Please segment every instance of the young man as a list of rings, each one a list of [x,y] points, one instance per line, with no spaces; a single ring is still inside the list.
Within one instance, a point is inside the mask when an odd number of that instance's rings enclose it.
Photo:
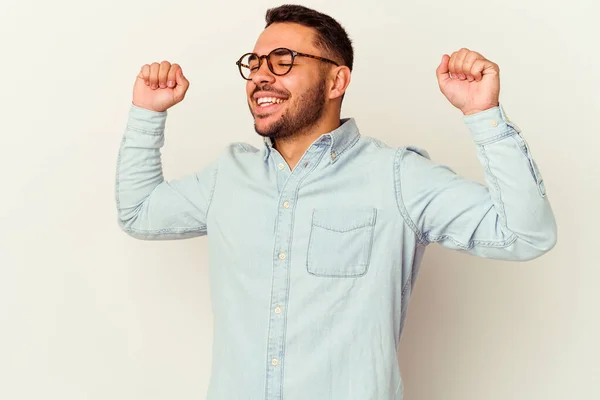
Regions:
[[[163,179],[160,156],[167,109],[182,101],[189,85],[180,66],[166,62],[144,65],[137,77],[129,119],[118,161],[116,193],[120,226],[131,236],[142,239],[182,239],[208,234],[212,303],[214,311],[213,366],[207,399],[334,400],[401,399],[403,390],[396,354],[411,292],[426,245],[433,242],[478,256],[508,260],[530,260],[550,250],[556,242],[556,227],[541,176],[517,127],[509,122],[499,104],[499,66],[467,48],[443,57],[436,73],[440,88],[451,104],[462,111],[485,172],[486,186],[460,178],[449,169],[431,162],[425,152],[415,148],[391,148],[374,139],[360,135],[354,119],[339,119],[342,99],[350,81],[353,59],[352,45],[344,29],[330,17],[300,6],[284,6],[267,11],[266,26],[252,52],[241,57],[238,63],[257,133],[265,137],[263,148],[233,143],[224,154],[197,174],[168,182]]]

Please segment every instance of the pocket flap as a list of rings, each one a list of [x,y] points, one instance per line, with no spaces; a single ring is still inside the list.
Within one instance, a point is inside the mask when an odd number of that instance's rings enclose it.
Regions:
[[[312,225],[333,231],[340,232],[346,232],[357,229],[372,226],[375,224],[376,216],[376,209],[372,208],[354,209],[350,210],[346,208],[342,209],[335,209],[314,209],[312,217]]]

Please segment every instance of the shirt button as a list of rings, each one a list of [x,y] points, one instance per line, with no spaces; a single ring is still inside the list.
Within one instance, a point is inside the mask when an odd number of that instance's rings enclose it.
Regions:
[[[493,127],[497,127],[498,123],[496,120],[493,120],[492,119],[491,124]]]
[[[331,158],[334,159],[336,158],[336,155],[333,151],[331,154]]]
[[[283,163],[280,163],[278,166],[280,170],[283,170],[285,167]]]
[[[276,314],[280,314],[281,312],[282,311],[280,306],[277,306],[274,311]]]
[[[273,366],[277,366],[279,362],[280,361],[276,358],[273,358],[271,362],[271,363]]]
[[[286,254],[282,252],[280,253],[279,254],[279,258],[280,260],[284,260],[286,258]]]
[[[283,204],[283,207],[287,209],[290,207],[290,203],[289,201],[285,201]]]

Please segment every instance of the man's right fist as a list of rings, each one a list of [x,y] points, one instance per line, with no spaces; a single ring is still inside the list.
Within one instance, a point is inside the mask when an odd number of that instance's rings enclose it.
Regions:
[[[167,61],[143,65],[134,85],[133,96],[133,104],[136,106],[158,112],[162,112],[182,101],[189,86],[189,82],[183,75],[181,67],[177,64],[171,64]]]

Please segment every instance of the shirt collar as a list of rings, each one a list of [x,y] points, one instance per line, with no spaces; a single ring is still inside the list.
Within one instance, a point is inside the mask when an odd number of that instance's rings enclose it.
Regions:
[[[325,145],[329,148],[331,163],[335,162],[342,153],[356,143],[360,136],[360,133],[358,127],[354,118],[346,118],[340,120],[340,126],[331,132],[321,135],[312,145]],[[264,141],[266,149],[264,159],[267,160],[273,148],[273,142],[270,137],[265,137]]]

